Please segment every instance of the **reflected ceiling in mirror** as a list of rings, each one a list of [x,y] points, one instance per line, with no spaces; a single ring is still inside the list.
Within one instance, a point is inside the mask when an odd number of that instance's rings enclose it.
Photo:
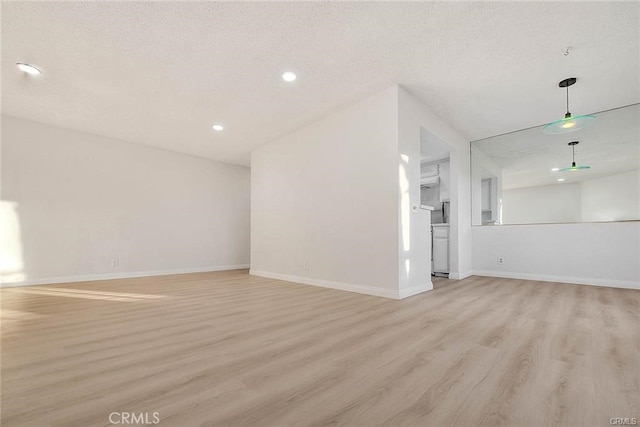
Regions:
[[[551,135],[544,133],[541,126],[475,141],[471,143],[472,163],[472,216],[474,225],[490,224],[550,223],[635,220],[640,219],[639,181],[640,157],[640,103],[594,114],[597,118],[590,127],[569,134]],[[572,148],[575,148],[576,170],[562,171],[572,166]],[[572,147],[568,144],[575,141],[580,143]],[[588,169],[578,168],[589,165]]]

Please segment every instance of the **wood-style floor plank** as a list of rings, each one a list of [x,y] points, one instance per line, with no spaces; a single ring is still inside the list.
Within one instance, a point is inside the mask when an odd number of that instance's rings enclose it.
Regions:
[[[433,291],[398,301],[256,277],[242,270],[234,271],[2,289],[1,426],[108,426],[110,412],[159,413],[160,426],[312,426],[331,425],[384,426],[605,426],[612,417],[640,418],[640,291],[475,276],[461,281],[437,280]]]

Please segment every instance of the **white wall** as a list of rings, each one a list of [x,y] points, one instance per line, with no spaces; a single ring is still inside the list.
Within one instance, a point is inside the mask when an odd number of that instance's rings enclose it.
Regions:
[[[249,259],[250,170],[245,167],[230,165],[19,119],[2,116],[2,235],[4,281],[19,284],[43,283],[111,277],[222,269],[247,266]],[[113,269],[110,261],[119,258],[119,266]]]
[[[451,233],[450,242],[450,277],[455,279],[464,278],[471,274],[471,232],[470,183],[470,147],[469,140],[461,135],[433,112],[405,89],[400,86],[399,95],[399,141],[400,153],[408,156],[407,174],[410,184],[409,189],[410,205],[419,204],[420,200],[419,182],[420,168],[420,127],[424,128],[451,147],[450,160],[451,195],[450,214]],[[409,226],[411,239],[410,247],[415,249],[410,258],[410,266],[422,266],[424,257],[430,253],[430,237],[424,230],[423,222],[419,215],[413,215]],[[401,278],[400,288],[411,288],[418,286],[425,272],[419,269],[415,276]],[[400,268],[402,269],[405,261],[401,258]]]
[[[490,276],[622,287],[640,289],[640,221],[627,222],[559,224],[484,226],[473,227],[473,262],[474,274]],[[504,265],[499,265],[497,260],[500,256],[504,257]]]
[[[266,276],[390,297],[398,297],[398,208],[397,87],[391,87],[255,150],[252,154],[251,189],[251,274]]]
[[[431,278],[431,242],[430,235],[431,211],[416,209],[421,203],[420,177],[422,168],[421,161],[421,137],[424,132],[420,125],[420,113],[421,107],[413,96],[400,87],[398,93],[398,155],[397,161],[399,176],[399,189],[397,197],[398,221],[398,287],[403,294],[410,295],[423,291],[433,289]]]
[[[581,182],[582,221],[611,221],[634,220],[640,219],[640,170],[636,170]]]
[[[582,217],[581,210],[581,183],[571,183],[563,184],[559,183],[553,185],[522,188],[510,190],[503,190],[502,194],[503,224],[510,224],[548,223],[571,222],[580,222]]]
[[[429,211],[417,209],[420,204],[420,151],[421,129],[426,129],[451,147],[451,227],[452,277],[465,277],[471,273],[469,182],[469,142],[403,88],[394,86],[256,150],[252,154],[252,274],[397,298],[431,289],[430,260]]]
[[[523,188],[503,191],[503,223],[511,224],[614,221],[635,220],[640,219],[640,171],[635,170],[609,176],[592,179],[574,183],[557,184],[545,186]]]
[[[500,211],[501,209],[502,191],[502,168],[492,159],[485,154],[476,146],[472,146],[471,151],[472,161],[471,168],[472,180],[471,178],[472,204],[472,225],[482,225],[482,180],[488,174],[496,178],[492,183],[492,209],[496,210],[493,214],[493,219],[499,223],[503,221]]]

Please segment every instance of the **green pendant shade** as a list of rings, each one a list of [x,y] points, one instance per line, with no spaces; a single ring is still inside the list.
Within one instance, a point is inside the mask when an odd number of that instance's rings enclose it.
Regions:
[[[584,128],[591,124],[596,118],[594,115],[581,115],[573,117],[569,110],[569,86],[576,84],[577,79],[573,77],[561,81],[558,85],[561,88],[566,88],[566,97],[567,111],[564,118],[548,124],[543,127],[543,132],[549,134],[561,134],[573,132]]]
[[[561,172],[572,172],[580,170],[590,169],[590,166],[585,165],[575,166],[575,163],[570,167],[560,169]]]
[[[569,167],[563,168],[558,171],[563,172],[574,172],[576,171],[590,169],[591,167],[587,165],[576,165],[575,158],[575,146],[580,143],[578,142],[580,141],[573,141],[568,143],[568,145],[572,147],[572,165]]]
[[[564,118],[548,124],[543,127],[543,132],[549,134],[560,134],[567,133],[579,130],[584,128],[590,125],[596,118],[594,115],[583,115],[572,117],[569,112],[569,117]]]

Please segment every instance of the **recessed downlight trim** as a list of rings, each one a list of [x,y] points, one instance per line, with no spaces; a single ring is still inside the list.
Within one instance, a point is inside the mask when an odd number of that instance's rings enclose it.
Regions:
[[[550,170],[553,172],[561,171],[560,170],[560,168],[556,167],[555,167]]]
[[[286,71],[284,72],[283,72],[281,77],[285,82],[289,82],[290,83],[296,80],[297,78],[297,74],[291,71]]]
[[[213,125],[212,124],[212,129],[215,131],[219,132],[224,130],[224,126],[221,124],[217,123]]]
[[[563,182],[566,180],[563,178],[558,178],[557,181],[559,182]]]
[[[42,70],[39,68],[31,64],[18,62],[16,65],[17,66],[19,70],[30,75],[38,75],[42,74]]]

